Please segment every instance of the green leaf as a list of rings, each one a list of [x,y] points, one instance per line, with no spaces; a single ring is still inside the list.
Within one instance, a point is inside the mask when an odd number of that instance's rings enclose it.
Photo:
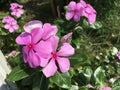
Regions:
[[[21,83],[23,86],[27,86],[32,84],[32,77],[26,77],[28,78],[24,78]]]
[[[85,18],[83,21],[84,27],[89,27],[89,23],[88,22]]]
[[[96,29],[100,29],[102,26],[101,22],[96,21],[94,24],[90,25],[90,28]]]
[[[7,76],[7,80],[12,81],[17,81],[27,77],[37,72],[35,72],[35,71],[27,66],[23,65],[19,65],[14,68],[13,69],[9,75]]]
[[[93,69],[92,71],[91,67],[87,66],[85,68],[84,66],[83,73],[86,78],[87,78],[88,82],[89,82],[93,73]]]
[[[48,85],[49,81],[48,83],[48,78],[47,78],[43,75],[44,74],[40,72],[38,73],[34,76],[33,82],[33,86],[32,90],[48,90]]]
[[[120,79],[118,79],[113,83],[112,88],[112,90],[119,90],[120,88]]]
[[[88,88],[84,86],[83,86],[78,89],[80,90],[88,90]]]
[[[68,90],[78,90],[79,87],[76,85],[72,85],[70,89]]]
[[[99,84],[100,86],[104,86],[105,74],[105,73],[104,69],[100,66],[95,70],[94,75],[96,82],[96,84]]]
[[[71,87],[71,77],[69,73],[70,72],[63,73],[57,72],[54,76],[49,79],[58,86],[62,88],[67,88],[67,89]]]
[[[116,55],[118,53],[118,49],[115,47],[113,47],[111,51],[112,56],[113,55]]]
[[[72,65],[76,65],[82,63],[87,60],[88,56],[87,58],[87,55],[82,52],[80,51],[82,50],[77,50],[73,56],[69,57],[71,64]]]

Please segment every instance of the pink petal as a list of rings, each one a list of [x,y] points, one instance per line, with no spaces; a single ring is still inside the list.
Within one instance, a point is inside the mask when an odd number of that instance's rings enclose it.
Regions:
[[[72,32],[69,33],[64,36],[63,37],[61,40],[62,44],[63,43],[67,42],[68,43],[70,38],[72,37]]]
[[[74,18],[73,18],[75,22],[78,22],[80,20],[80,16],[78,15],[74,15]]]
[[[57,27],[48,23],[45,23],[43,26],[43,30],[44,32],[42,38],[43,40],[47,40],[48,39],[52,36],[56,34],[58,29],[57,28]]]
[[[28,61],[28,56],[29,48],[26,46],[25,45],[22,49],[23,57],[24,62],[27,63]]]
[[[56,73],[57,69],[57,67],[55,63],[55,60],[50,60],[50,61],[46,67],[42,70],[43,73],[47,78],[54,75]]]
[[[60,49],[57,53],[59,56],[69,56],[73,55],[75,51],[73,47],[68,43],[63,43],[63,44]]]
[[[10,33],[14,32],[14,28],[12,27],[10,27],[9,30]]]
[[[73,15],[74,17],[74,12],[66,12],[66,19],[68,20],[72,19]]]
[[[42,36],[43,32],[41,28],[33,28],[31,31],[32,36],[32,40],[35,44],[36,42],[37,44],[38,40],[39,42]]]
[[[86,7],[87,4],[86,3],[84,0],[80,0],[80,4],[84,7]]]
[[[56,52],[56,50],[58,46],[59,41],[59,37],[58,36],[54,36],[49,39],[49,40],[52,44],[52,48],[53,52]]]
[[[90,8],[93,13],[96,13],[96,10],[89,4],[87,4],[87,8]]]
[[[76,6],[78,10],[81,9],[83,9],[84,8],[82,4],[81,3],[77,3]]]
[[[49,58],[45,59],[45,58],[40,57],[41,63],[40,61],[40,66],[43,67],[45,67],[47,64],[49,60]]]
[[[16,43],[18,44],[25,45],[29,45],[27,44],[31,43],[31,37],[30,33],[24,32],[20,34],[16,39]]]
[[[52,46],[50,42],[48,41],[40,41],[39,43],[35,45],[34,50],[39,53],[40,56],[44,58],[48,58],[51,54],[52,50]]]
[[[5,29],[9,29],[10,25],[9,24],[5,24],[4,27]]]
[[[37,28],[42,28],[42,22],[38,20],[35,20],[31,21],[25,24],[24,27],[23,27],[26,32],[31,32],[32,29]]]
[[[40,64],[40,59],[38,54],[32,50],[30,50],[29,53],[28,59],[28,63],[31,68],[35,68],[39,66]]]
[[[17,24],[13,26],[15,30],[19,29],[19,26]]]
[[[68,58],[59,58],[58,56],[57,61],[57,62],[59,66],[61,72],[63,73],[68,71],[70,67],[70,63]]]
[[[70,11],[75,9],[76,7],[76,2],[75,1],[71,1],[68,5],[67,9],[69,10],[67,11],[71,10]]]
[[[88,20],[89,23],[92,24],[96,21],[96,14],[92,13],[94,14],[89,15]]]

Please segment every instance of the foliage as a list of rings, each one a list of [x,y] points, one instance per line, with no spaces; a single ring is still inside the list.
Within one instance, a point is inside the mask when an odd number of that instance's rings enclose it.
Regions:
[[[120,71],[120,63],[116,55],[118,53],[120,46],[119,47],[120,41],[119,24],[120,24],[119,20],[120,20],[119,14],[120,2],[119,0],[110,0],[106,1],[100,0],[85,0],[88,2],[93,5],[97,12],[97,21],[93,24],[91,25],[88,23],[86,18],[82,17],[78,23],[77,23],[72,20],[69,21],[65,19],[64,15],[65,13],[63,6],[69,2],[69,0],[61,0],[63,1],[58,0],[56,4],[59,8],[57,12],[58,13],[60,13],[60,17],[58,17],[59,15],[55,16],[56,10],[54,6],[53,16],[50,10],[46,9],[46,7],[51,7],[50,3],[48,1],[42,1],[36,0],[34,1],[28,0],[28,2],[22,2],[26,9],[25,13],[21,18],[17,19],[18,23],[20,26],[19,30],[13,33],[9,33],[2,27],[4,27],[2,23],[0,23],[0,47],[6,56],[11,50],[16,50],[21,52],[21,47],[20,47],[16,44],[14,39],[23,31],[23,27],[22,27],[25,23],[27,21],[34,19],[40,19],[44,21],[50,22],[57,26],[58,27],[58,31],[57,35],[61,37],[65,35],[70,32],[73,32],[72,38],[70,39],[70,43],[73,45],[76,50],[74,55],[69,58],[70,59],[71,67],[69,71],[65,73],[62,73],[58,72],[53,76],[49,78],[46,78],[41,71],[41,67],[39,67],[35,69],[31,69],[28,65],[23,63],[23,61],[21,53],[9,58],[8,57],[8,61],[12,67],[12,72],[8,75],[7,80],[11,81],[15,81],[20,89],[21,90],[44,90],[42,89],[47,90],[81,90],[97,90],[102,87],[107,86],[111,87],[112,89],[113,90],[119,90],[120,88],[120,81],[119,77]],[[3,16],[8,15],[10,14],[6,11],[5,13],[2,9],[0,16],[0,20],[2,20]],[[31,9],[28,8],[32,3],[35,8]],[[6,6],[10,5],[4,1],[7,1],[1,0],[0,3],[6,3]],[[20,0],[15,0],[20,3],[22,1]],[[39,3],[39,5],[35,7],[36,3]],[[46,15],[49,11],[51,15]],[[91,87],[88,86],[88,84],[91,84]],[[9,2],[9,3],[14,1],[10,0]],[[35,10],[33,9],[38,8]],[[38,12],[33,12],[36,11]],[[28,17],[30,18],[25,18]]]

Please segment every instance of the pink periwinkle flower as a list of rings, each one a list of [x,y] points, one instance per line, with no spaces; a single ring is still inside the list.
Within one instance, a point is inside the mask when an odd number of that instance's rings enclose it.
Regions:
[[[54,25],[52,25],[49,23],[42,24],[42,22],[38,20],[34,20],[32,21],[31,21],[25,24],[23,28],[24,28],[25,31],[30,33],[32,29],[37,27],[40,28],[41,28],[41,32],[43,32],[41,36],[42,41],[43,40],[45,40],[49,39],[49,38],[57,33],[57,27]]]
[[[24,26],[25,32],[21,33],[16,39],[16,42],[21,45],[23,45],[23,50],[22,48],[24,62],[30,64],[28,65],[32,68],[35,68],[39,66],[41,66],[42,62],[41,61],[48,59],[48,56],[49,58],[52,50],[51,41],[50,43],[49,38],[53,36],[57,31],[57,27],[56,29],[51,29],[52,25],[50,24],[48,25],[49,27],[43,29],[41,21],[35,20],[33,21],[31,21],[24,25],[26,26]],[[41,38],[45,38],[44,40]],[[44,23],[43,27],[45,25]],[[48,28],[50,29],[47,29]]]
[[[11,33],[18,29],[19,28],[19,24],[18,26],[17,22],[13,17],[9,16],[5,16],[4,18],[3,16],[2,23],[5,23],[4,28],[8,30],[9,30],[10,34]]]
[[[117,56],[120,61],[120,52],[119,53],[118,51]]]
[[[98,89],[101,90],[112,90],[110,87],[106,86],[105,87]]]
[[[3,16],[2,23],[10,23],[12,21],[16,22],[16,21],[13,17],[9,16],[5,16],[4,18]]]
[[[65,43],[65,42],[69,43],[69,40],[72,36],[72,32],[69,33],[64,36],[63,37],[61,40],[61,42]]]
[[[96,18],[96,12],[94,8],[89,4],[88,4],[83,0],[79,0],[81,1],[77,3],[73,1],[72,1],[68,4],[66,14],[66,19],[69,20],[73,18],[74,20],[74,21],[78,22],[80,20],[81,16],[85,16],[88,20],[89,23],[92,24],[95,22]]]
[[[18,17],[20,17],[24,12],[24,11],[23,8],[22,10],[23,6],[18,4],[19,3],[11,3],[10,5],[11,15]]]
[[[10,22],[5,24],[4,27],[5,29],[9,30],[10,33],[14,32],[15,30],[19,29],[19,25],[15,22],[17,21],[12,21]]]
[[[83,0],[80,1],[80,2],[83,6],[84,7],[83,12],[83,16],[85,16],[88,20],[89,23],[92,24],[95,22],[96,18],[96,12],[94,8],[89,4],[85,4],[87,3]]]
[[[63,45],[61,46],[59,51],[57,51],[57,47],[59,42],[59,38],[56,36],[52,37],[51,37],[50,41],[52,44],[52,48],[51,55],[48,60],[43,61],[44,63],[43,62],[43,67],[44,67],[42,71],[43,71],[44,75],[47,77],[53,76],[57,71],[57,69],[60,69],[61,72],[64,73],[68,71],[70,67],[70,63],[68,57],[69,56],[70,56],[74,54],[74,48],[68,43],[63,43]],[[56,66],[58,65],[58,67]],[[57,62],[57,65],[56,64]]]
[[[23,6],[17,3],[11,3],[10,6],[10,10],[18,9],[22,9],[23,7]]]
[[[23,9],[14,9],[13,11],[12,9],[11,15],[18,17],[19,17],[24,13]]]
[[[78,22],[79,21],[81,16],[82,16],[83,9],[83,5],[81,3],[77,3],[74,1],[72,1],[68,4],[66,14],[66,19],[69,20],[73,18],[74,21]]]

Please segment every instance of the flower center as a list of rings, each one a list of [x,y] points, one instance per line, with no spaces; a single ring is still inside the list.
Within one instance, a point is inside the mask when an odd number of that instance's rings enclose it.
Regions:
[[[74,13],[78,12],[78,9],[76,7],[74,10]]]
[[[30,44],[28,45],[29,49],[33,49],[34,45],[32,44]]]
[[[52,58],[56,59],[57,58],[57,54],[56,53],[52,53]]]

